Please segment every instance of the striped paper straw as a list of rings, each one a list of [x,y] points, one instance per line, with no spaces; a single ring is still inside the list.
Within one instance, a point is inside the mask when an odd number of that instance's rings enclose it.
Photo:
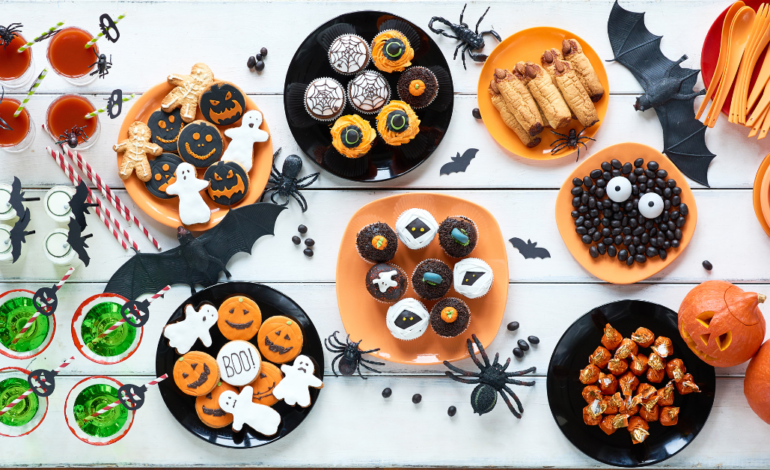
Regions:
[[[115,238],[122,246],[126,250],[130,249],[127,243],[120,238],[119,232],[115,229],[119,227],[115,220],[108,211],[104,210],[109,218],[109,220],[101,210],[102,206],[100,200],[96,199],[98,205],[95,209],[96,213],[105,225],[112,233]],[[80,183],[81,179],[80,177],[69,164],[65,161],[63,156],[58,152],[47,146],[46,149],[72,183],[72,184],[76,186]],[[93,198],[89,197],[86,201],[91,202]],[[115,228],[110,224],[111,220],[115,226]],[[89,194],[91,194],[90,189],[89,190]]]
[[[108,412],[121,404],[120,398],[109,404],[98,410],[91,415],[85,418],[84,421],[89,421],[94,419],[100,415]],[[154,386],[168,378],[168,374],[165,374],[145,384],[146,387]]]
[[[117,321],[98,336],[92,340],[89,344],[92,344],[111,333],[117,329],[125,323],[125,319],[121,319]],[[151,303],[155,300],[161,297],[170,290],[170,285],[168,285],[148,299],[148,302]]]
[[[100,32],[84,46],[87,49],[93,46],[100,38],[104,36],[104,32]],[[122,13],[124,14],[118,16],[116,20],[114,20],[114,24],[117,25],[126,15],[126,13]]]
[[[50,28],[35,38],[30,42],[28,42],[19,48],[18,51],[20,53],[24,51],[33,45],[40,40],[47,34],[49,34],[53,32],[64,24],[64,21],[60,21],[54,26]]]
[[[14,113],[13,116],[15,118],[19,116],[27,103],[28,103],[30,99],[35,93],[40,84],[47,74],[47,68],[44,68],[43,70],[35,81],[25,97],[19,106]]]
[[[32,325],[40,314],[40,312],[36,311],[21,330],[17,335],[11,343],[15,345],[20,338]],[[70,276],[71,276],[75,269],[74,267],[70,267],[63,277],[55,286],[57,291],[61,288]]]
[[[1,410],[0,411],[0,417],[7,412],[15,406],[22,401],[33,392],[31,387],[28,389],[18,397]],[[58,374],[59,372],[70,364],[76,359],[72,356],[66,360],[58,367],[52,371],[54,376]]]
[[[92,118],[96,116],[101,113],[103,113],[107,111],[107,107],[101,107],[103,108],[98,108],[98,109],[85,115],[85,118],[88,119]],[[127,97],[123,97],[122,100],[123,102],[127,102],[134,98],[135,96],[133,93]]]

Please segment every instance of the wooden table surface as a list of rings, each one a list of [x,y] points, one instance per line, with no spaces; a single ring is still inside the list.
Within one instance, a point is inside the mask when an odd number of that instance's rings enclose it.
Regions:
[[[454,383],[443,376],[444,366],[386,365],[383,374],[366,379],[333,377],[327,353],[325,387],[310,417],[287,438],[263,448],[240,451],[206,445],[183,429],[171,416],[155,388],[148,393],[148,401],[127,437],[111,447],[91,447],[77,440],[65,427],[63,408],[66,391],[83,376],[103,374],[140,384],[153,376],[155,350],[165,319],[190,295],[187,286],[177,286],[152,306],[153,316],[137,354],[119,365],[101,366],[84,359],[75,349],[69,330],[73,312],[86,297],[102,291],[111,274],[129,258],[92,214],[89,221],[91,266],[79,269],[60,294],[57,331],[50,348],[32,361],[16,361],[0,356],[0,366],[52,367],[73,353],[79,359],[62,374],[45,423],[27,438],[0,439],[0,466],[147,466],[408,467],[413,466],[598,467],[564,438],[549,412],[544,375],[555,343],[574,320],[594,307],[619,299],[643,299],[677,310],[683,296],[696,284],[709,279],[725,279],[768,294],[770,244],[754,216],[751,185],[770,142],[745,138],[746,130],[721,120],[705,137],[716,157],[709,170],[710,190],[690,181],[698,206],[698,227],[689,247],[675,262],[654,277],[636,285],[614,286],[598,281],[576,263],[561,240],[552,214],[558,187],[576,164],[573,156],[548,162],[531,162],[505,152],[471,115],[480,65],[469,63],[468,71],[451,58],[456,41],[434,36],[451,66],[456,94],[454,114],[448,134],[430,160],[405,177],[374,185],[357,184],[322,173],[316,185],[304,191],[310,209],[304,215],[294,203],[278,220],[275,236],[258,240],[251,256],[239,254],[227,265],[235,280],[266,282],[296,300],[313,320],[322,337],[343,329],[336,302],[335,271],[340,237],[350,216],[364,204],[386,196],[411,191],[435,191],[468,199],[489,209],[499,222],[504,236],[534,240],[551,251],[550,259],[526,260],[509,246],[510,289],[503,325],[516,319],[522,327],[513,334],[502,327],[489,349],[507,358],[518,339],[537,334],[542,342],[515,365],[538,367],[535,388],[516,388],[525,408],[524,419],[516,420],[502,404],[484,417],[473,416],[469,401],[470,387]],[[365,9],[388,10],[426,28],[431,16],[441,15],[456,23],[464,2],[186,2],[44,2],[2,1],[3,23],[21,21],[28,36],[60,21],[94,30],[100,14],[127,12],[118,44],[99,43],[114,59],[109,76],[84,88],[73,88],[52,72],[27,107],[37,125],[43,122],[46,106],[61,93],[83,93],[100,105],[113,89],[140,94],[172,72],[187,73],[194,62],[207,62],[218,76],[240,85],[265,113],[274,147],[283,147],[283,156],[300,152],[291,135],[283,111],[282,89],[288,64],[301,41],[318,25],[341,13]],[[663,465],[671,467],[767,468],[770,464],[770,428],[750,411],[742,391],[745,366],[718,370],[716,400],[706,427],[689,447]],[[492,7],[483,26],[493,26],[504,37],[531,26],[553,26],[573,31],[591,44],[603,60],[612,58],[606,28],[612,0],[470,2],[465,21],[473,24],[487,5]],[[685,66],[698,68],[703,39],[714,18],[730,4],[725,0],[674,1],[626,0],[623,8],[645,12],[650,31],[664,35],[662,50],[671,59],[689,54]],[[662,133],[654,112],[636,113],[631,105],[642,90],[627,69],[617,63],[607,63],[611,92],[607,116],[589,153],[627,140],[662,149]],[[60,278],[65,270],[52,266],[43,255],[40,239],[55,226],[38,203],[30,202],[36,236],[29,238],[25,262],[0,266],[0,291],[17,288],[35,289]],[[17,174],[30,195],[41,196],[49,186],[69,183],[44,150],[49,139],[39,131],[32,147],[20,155],[0,154],[0,182],[9,183]],[[111,145],[116,141],[120,120],[101,118],[102,132],[97,144],[83,154],[131,208],[134,204],[122,190]],[[480,151],[465,173],[439,176],[439,167],[470,146]],[[301,222],[316,241],[315,256],[309,260],[289,240]],[[136,211],[165,248],[176,246],[175,231]],[[270,51],[261,74],[247,70],[246,59],[264,46]],[[44,45],[36,45],[34,58],[38,71],[47,65]],[[129,230],[146,252],[154,250],[135,227]],[[393,388],[393,396],[385,401],[380,394],[384,387]],[[319,170],[306,159],[303,175]],[[700,266],[705,258],[715,265],[710,273]],[[445,411],[452,404],[459,410],[451,420]],[[411,404],[413,393],[423,394],[422,404]],[[487,38],[486,54],[495,46],[494,40]],[[458,363],[459,367],[473,367],[469,359]]]

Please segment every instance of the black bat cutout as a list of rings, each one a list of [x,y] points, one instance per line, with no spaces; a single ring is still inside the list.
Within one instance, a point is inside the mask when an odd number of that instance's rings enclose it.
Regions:
[[[150,302],[146,299],[142,301],[128,301],[121,309],[120,314],[129,325],[135,328],[139,328],[146,324],[149,319],[149,308]]]
[[[27,381],[34,394],[42,398],[50,396],[54,391],[56,386],[55,377],[59,374],[53,370],[38,369],[31,372],[27,377]]]
[[[10,242],[12,245],[12,262],[15,263],[21,254],[22,243],[26,243],[26,236],[34,234],[36,231],[25,231],[31,219],[29,209],[24,209],[23,215],[21,216],[19,220],[10,231]]]
[[[478,149],[471,148],[465,151],[461,157],[458,151],[457,156],[451,158],[451,162],[443,165],[440,170],[440,175],[447,175],[452,173],[465,172],[471,161],[471,160],[475,158]]]
[[[236,253],[245,252],[250,253],[255,242],[264,235],[274,235],[275,224],[278,216],[286,207],[268,203],[257,203],[230,210],[219,224],[196,238],[188,229],[179,226],[177,234],[181,246],[159,254],[139,253],[135,255],[115,272],[105,288],[105,292],[118,294],[133,300],[146,293],[155,293],[165,286],[182,283],[188,285],[194,294],[196,284],[208,287],[218,282],[220,272],[224,272],[227,278],[231,277],[225,265]]]
[[[528,239],[525,243],[522,239],[513,236],[509,241],[515,249],[516,248],[522,254],[525,259],[533,259],[538,258],[543,259],[552,257],[547,249],[541,247],[537,247],[537,242],[532,242]]]
[[[16,211],[17,216],[21,217],[25,210],[23,202],[39,201],[41,199],[39,197],[33,198],[24,198],[25,194],[22,190],[22,186],[20,181],[18,177],[14,176],[14,180],[12,184],[12,190],[10,195],[8,204]]]
[[[83,230],[88,226],[85,218],[85,214],[91,214],[88,210],[89,207],[95,207],[98,205],[94,203],[88,203],[86,202],[90,195],[86,184],[81,180],[77,187],[75,195],[70,199],[69,204],[74,218],[80,226],[80,230]]]
[[[85,240],[93,236],[94,234],[82,235],[82,230],[80,225],[74,218],[70,218],[68,226],[67,242],[70,246],[77,254],[86,267],[89,265],[90,259],[86,250],[88,246],[85,242]]]
[[[33,297],[33,304],[36,310],[45,316],[50,316],[54,314],[58,306],[57,289],[55,285],[52,287],[42,287],[36,291]]]
[[[147,390],[147,385],[138,386],[131,384],[125,384],[118,389],[118,398],[123,406],[130,411],[135,411],[141,408],[145,402],[145,394]]]
[[[663,129],[664,137],[664,148],[662,152],[689,178],[708,187],[707,169],[715,156],[705,145],[705,134],[707,127],[695,119],[694,104],[695,97],[705,93],[705,89],[698,92],[691,92],[697,81],[698,70],[682,68],[679,64],[687,59],[686,55],[674,62],[665,57],[660,50],[661,36],[653,35],[645,26],[643,13],[630,12],[620,7],[616,0],[609,17],[608,26],[608,35],[615,58],[609,61],[617,61],[629,69],[646,92],[636,100],[634,107],[639,111],[654,108]]]

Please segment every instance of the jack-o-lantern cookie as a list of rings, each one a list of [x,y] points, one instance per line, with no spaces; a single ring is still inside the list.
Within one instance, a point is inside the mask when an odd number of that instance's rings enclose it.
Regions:
[[[245,386],[256,379],[260,370],[262,362],[260,355],[255,346],[249,342],[240,340],[235,340],[227,343],[220,350],[217,357],[217,361],[221,374],[222,380],[234,386],[240,387]]]
[[[264,321],[258,332],[257,339],[259,349],[265,359],[273,363],[282,364],[291,361],[297,357],[301,352],[304,340],[302,331],[298,323],[293,319],[283,316],[273,316]]]
[[[248,341],[258,332],[262,322],[262,317],[260,307],[251,299],[241,295],[237,295],[228,298],[221,304],[218,310],[218,317],[217,324],[224,337],[230,340],[243,340]]]
[[[236,86],[228,82],[218,82],[209,86],[202,94],[199,100],[199,105],[202,113],[205,119],[213,124],[221,126],[233,124],[239,121],[245,112],[246,105],[244,93]]]
[[[249,384],[253,389],[253,402],[259,404],[267,406],[271,406],[279,401],[272,393],[278,383],[283,379],[283,374],[277,366],[267,362],[263,362],[257,377],[253,382]]]
[[[223,153],[224,147],[224,141],[223,136],[217,127],[205,121],[199,120],[190,123],[183,128],[179,136],[178,143],[178,152],[180,156],[185,162],[189,163],[198,168],[204,168],[209,166],[220,159]]]
[[[184,122],[181,118],[179,109],[174,109],[170,114],[160,109],[151,114],[147,123],[152,135],[151,142],[161,147],[164,152],[177,152],[177,142],[181,131],[184,126]]]
[[[202,396],[211,392],[220,380],[220,372],[216,361],[212,356],[200,351],[192,351],[179,358],[175,364],[173,372],[174,381],[182,392],[188,395],[195,396]]]
[[[248,174],[242,166],[236,162],[226,161],[219,161],[208,167],[204,175],[204,180],[209,181],[208,194],[215,203],[225,206],[230,206],[235,205],[242,201],[248,191],[250,183]]]
[[[219,397],[224,391],[238,392],[238,389],[220,380],[213,390],[207,394],[196,398],[195,407],[199,419],[206,425],[212,428],[221,428],[230,425],[233,421],[233,416],[222,409],[219,404]]]
[[[166,188],[175,182],[175,172],[178,165],[182,162],[181,158],[174,154],[169,153],[165,153],[154,159],[150,164],[152,176],[150,180],[144,184],[152,195],[162,199],[168,199],[175,197],[166,193]]]

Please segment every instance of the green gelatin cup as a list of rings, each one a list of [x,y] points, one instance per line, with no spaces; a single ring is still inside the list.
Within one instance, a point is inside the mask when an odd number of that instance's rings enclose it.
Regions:
[[[115,302],[105,301],[94,305],[85,316],[81,328],[81,334],[86,347],[96,355],[104,357],[120,356],[128,351],[134,343],[137,333],[136,328],[125,323],[109,334],[101,338],[95,339],[101,334],[111,327],[116,322],[123,319],[120,312],[123,305]]]
[[[26,353],[34,351],[43,346],[49,336],[50,324],[49,318],[42,315],[39,316],[27,331],[23,333],[17,342],[13,344],[13,341],[29,320],[36,312],[32,298],[20,295],[6,299],[0,305],[0,343],[5,351],[12,355],[16,353]]]
[[[18,427],[26,425],[34,420],[37,414],[39,407],[39,398],[34,393],[29,395],[0,417],[0,424],[13,427]],[[26,380],[18,377],[13,377],[0,381],[0,409],[2,409],[24,393],[29,389],[29,385]]]
[[[87,387],[78,394],[74,401],[73,410],[76,421],[78,427],[89,436],[99,438],[106,438],[116,435],[125,425],[128,420],[128,410],[122,406],[118,406],[90,420],[85,420],[92,414],[118,399],[118,389],[108,384],[95,384]]]

